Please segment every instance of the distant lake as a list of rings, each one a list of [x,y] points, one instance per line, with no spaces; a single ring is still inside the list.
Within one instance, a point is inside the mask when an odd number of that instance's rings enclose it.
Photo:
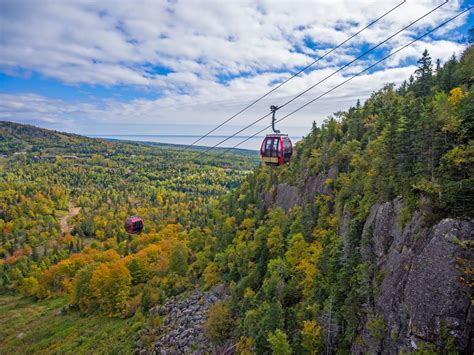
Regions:
[[[155,142],[171,144],[189,145],[202,136],[197,135],[88,135],[89,137],[96,138],[114,139],[121,140],[143,142]],[[257,136],[251,138],[237,148],[255,150],[259,150],[262,140],[265,136]],[[213,146],[228,137],[226,136],[209,136],[204,138],[195,145],[199,146]],[[218,147],[232,147],[237,144],[248,138],[248,136],[236,136],[228,140]],[[290,137],[293,143],[293,144],[302,138],[300,137]]]

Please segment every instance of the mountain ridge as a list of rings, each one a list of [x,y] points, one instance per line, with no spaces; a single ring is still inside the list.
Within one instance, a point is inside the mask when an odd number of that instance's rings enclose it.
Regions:
[[[181,149],[188,146],[184,144],[165,143],[148,141],[139,141],[115,138],[108,138],[104,136],[91,136],[65,132],[47,129],[28,124],[24,124],[10,121],[0,121],[0,132],[1,136],[0,143],[0,154],[11,154],[16,152],[36,150],[46,147],[44,143],[45,140],[49,141],[48,148],[61,148],[67,151],[68,147],[72,151],[77,148],[79,144],[93,144],[98,146],[93,149],[99,149],[99,147],[104,150],[111,147],[104,144],[107,143],[117,143],[154,146],[164,148]],[[254,154],[255,150],[236,148],[231,153],[242,154]],[[191,149],[198,151],[207,149],[207,146],[196,145]],[[218,152],[222,151],[226,148],[219,147],[214,151]],[[56,141],[55,145],[50,143]],[[100,143],[104,143],[101,147]]]

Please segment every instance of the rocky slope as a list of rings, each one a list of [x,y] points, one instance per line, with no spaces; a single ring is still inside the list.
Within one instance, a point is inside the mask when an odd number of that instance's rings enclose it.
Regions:
[[[191,294],[177,298],[170,299],[166,304],[152,308],[149,313],[153,317],[160,317],[162,320],[160,326],[155,328],[142,330],[137,341],[136,354],[191,354],[195,355],[207,353],[211,351],[211,345],[203,330],[203,325],[210,307],[219,300],[225,302],[229,296],[224,285],[217,285],[207,291],[195,290]],[[151,347],[147,348],[147,343],[151,343]]]

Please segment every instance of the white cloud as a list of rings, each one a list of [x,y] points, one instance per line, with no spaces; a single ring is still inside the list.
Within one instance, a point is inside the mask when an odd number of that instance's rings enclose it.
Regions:
[[[16,121],[25,122],[33,121],[60,125],[64,122],[81,128],[81,121],[122,124],[131,123],[168,125],[179,123],[203,123],[218,122],[241,108],[253,98],[255,91],[260,90],[271,77],[243,78],[234,80],[231,86],[224,88],[216,85],[193,97],[185,95],[154,100],[138,99],[128,102],[113,100],[99,101],[95,103],[73,103],[36,95],[24,95],[0,94],[0,119],[8,119],[14,116]],[[414,71],[413,67],[387,69],[358,77],[313,104],[293,118],[287,120],[286,126],[298,127],[316,119],[319,123],[329,114],[355,104],[357,98],[364,99],[387,82],[399,83]],[[331,70],[325,68],[324,73],[314,72],[307,76],[296,79],[277,95],[278,102],[286,102],[308,85],[326,76]],[[278,112],[281,117],[302,104],[320,95],[346,79],[340,73]],[[243,126],[266,114],[270,105],[275,102],[275,98],[263,99],[262,104],[250,110],[239,118],[238,122]],[[237,97],[233,95],[236,86],[240,87],[239,91],[252,93]],[[89,127],[84,127],[83,133],[87,133]],[[265,125],[269,122],[265,121],[259,125]]]
[[[95,100],[87,103],[73,102],[28,94],[3,94],[0,98],[0,118],[24,121],[33,119],[56,124],[62,121],[72,125],[87,121],[118,123],[132,122],[169,124],[174,123],[219,123],[268,90],[277,82],[285,79],[297,68],[308,64],[325,51],[321,47],[332,47],[394,6],[402,0],[378,1],[327,0],[315,1],[159,1],[151,0],[129,1],[71,1],[3,0],[0,4],[0,71],[12,74],[32,71],[70,85],[90,84],[108,87],[111,91],[119,84],[154,91],[160,94],[159,99],[138,99],[123,103],[117,99]],[[296,78],[243,115],[239,121],[243,124],[266,112],[270,104],[287,99],[317,82],[360,54],[362,46],[373,46],[442,2],[438,0],[408,1],[398,9],[319,63],[317,69]],[[387,82],[399,82],[407,78],[414,68],[404,63],[418,56],[427,47],[433,58],[447,58],[454,52],[459,53],[463,46],[449,39],[455,27],[451,27],[449,33],[440,31],[436,34],[445,38],[434,41],[421,42],[395,56],[375,73],[355,79],[301,113],[298,119],[287,125],[306,125],[316,117],[319,122],[328,114],[354,103],[357,98],[364,98]],[[462,5],[461,1],[452,0],[443,7],[384,46],[384,51],[391,51],[408,42],[421,32],[441,22],[456,13]],[[302,103],[344,80],[343,74],[339,73],[293,104]],[[370,60],[365,58],[343,73],[355,73],[369,65]],[[166,67],[171,73],[159,75],[154,71],[158,67]],[[229,80],[224,83],[218,78],[229,74]],[[465,17],[456,22],[456,27],[467,21]]]
[[[443,62],[450,58],[454,53],[459,59],[459,56],[465,48],[465,46],[459,43],[445,40],[434,40],[429,42],[423,41],[416,42],[412,45],[393,55],[386,63],[387,66],[397,66],[409,59],[418,59],[423,51],[427,48],[434,64],[438,58]],[[394,48],[393,52],[397,50],[399,48]]]
[[[222,73],[235,74],[285,68],[289,69],[309,63],[312,58],[306,54],[295,51],[295,46],[306,48],[304,38],[318,44],[334,45],[399,2],[395,0],[383,2],[368,1],[356,2],[348,0],[332,1],[260,1],[256,3],[249,1],[227,2],[205,1],[179,1],[175,2],[143,0],[137,2],[121,1],[67,1],[3,0],[1,20],[2,26],[0,66],[7,69],[26,68],[68,83],[154,85],[162,85],[163,80],[173,82],[172,78],[146,75],[142,65],[165,66],[178,73],[192,73],[200,77],[211,78]],[[408,1],[408,2],[353,40],[352,44],[377,43],[433,7],[440,1]],[[415,26],[414,30],[435,24],[458,9],[460,1],[452,1]],[[401,41],[411,34],[407,32],[393,42]]]

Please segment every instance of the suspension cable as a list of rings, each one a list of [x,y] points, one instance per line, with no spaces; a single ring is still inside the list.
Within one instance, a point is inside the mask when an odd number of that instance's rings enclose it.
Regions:
[[[471,6],[427,32],[413,40],[407,44],[403,46],[361,71],[355,74],[346,80],[322,94],[311,100],[288,114],[280,119],[276,121],[277,123],[282,121],[292,115],[309,105],[318,100],[322,97],[342,86],[348,82],[381,63],[416,42],[430,34],[467,12],[471,10],[473,6]],[[222,156],[246,142],[252,138],[263,132],[272,126],[270,125],[252,135],[248,137],[244,140],[230,148],[221,148],[226,150],[221,154],[217,156],[218,158]]]
[[[278,107],[282,108],[286,106],[325,81],[339,72],[343,70],[369,53],[373,51],[399,34],[440,8],[446,4],[450,0],[446,0],[442,3],[422,16],[415,20],[373,47],[363,53],[351,61],[329,75],[319,81],[305,90],[295,96],[294,97]],[[200,153],[198,157],[200,157],[240,133],[248,129],[269,116],[273,113],[271,111],[265,115],[231,135],[222,140],[216,144],[210,147],[204,151]]]
[[[336,50],[377,22],[395,10],[406,2],[406,0],[403,1],[376,19],[371,22],[363,28],[358,31],[333,48],[322,55],[309,64],[298,71],[269,91],[264,94],[236,113],[202,136],[184,148],[183,150],[187,150],[206,137],[233,119],[238,116],[275,91],[290,81],[297,76],[305,71]]]

